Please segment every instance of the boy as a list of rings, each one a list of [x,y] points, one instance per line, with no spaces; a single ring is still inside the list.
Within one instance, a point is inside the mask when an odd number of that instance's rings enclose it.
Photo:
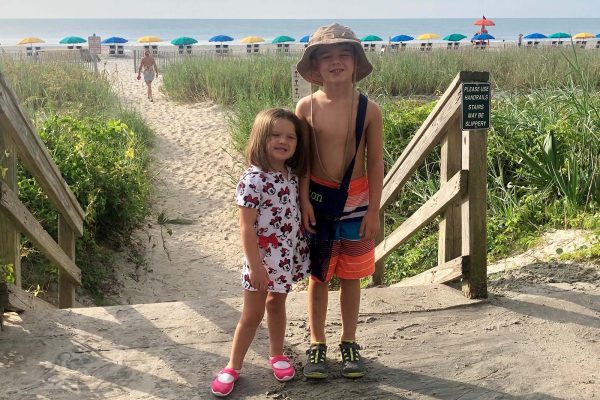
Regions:
[[[355,135],[356,124],[359,106],[359,94],[355,87],[356,82],[367,76],[372,70],[360,42],[349,28],[334,24],[319,29],[312,35],[309,44],[297,66],[298,72],[308,81],[321,87],[317,92],[300,100],[295,112],[306,125],[303,133],[310,149],[310,160],[309,172],[301,180],[300,192],[303,223],[308,232],[315,233],[315,226],[319,226],[311,200],[319,197],[309,193],[310,181],[330,187],[339,187],[347,167],[351,164],[356,148],[356,156],[343,213],[336,230],[336,239],[333,243],[325,279],[321,280],[314,275],[310,279],[308,291],[308,312],[311,335],[311,345],[308,351],[308,360],[303,371],[306,378],[327,378],[325,324],[328,299],[328,283],[334,274],[339,278],[342,327],[340,348],[342,356],[342,376],[349,378],[360,378],[365,372],[356,338],[356,332],[360,301],[360,279],[371,275],[374,271],[374,239],[380,229],[379,212],[384,173],[383,152],[383,124],[380,108],[371,101],[360,100],[366,107],[362,135],[357,145]]]

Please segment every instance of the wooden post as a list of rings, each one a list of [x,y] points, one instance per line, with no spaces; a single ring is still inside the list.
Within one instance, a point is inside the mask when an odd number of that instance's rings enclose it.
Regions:
[[[13,265],[15,280],[15,284],[18,288],[22,288],[21,273],[20,240],[20,235],[13,223],[9,220],[8,215],[3,215],[0,211],[0,266],[9,264]],[[16,149],[12,141],[7,134],[0,132],[0,180],[4,181],[13,192],[17,193],[18,189],[17,182],[17,170],[16,166],[17,162],[17,158]]]
[[[465,296],[469,298],[480,298],[487,297],[487,262],[486,257],[487,253],[486,216],[487,207],[486,192],[487,158],[487,130],[462,131],[462,168],[468,170],[468,188],[467,193],[464,197],[461,205],[462,223],[462,255],[469,255],[469,263],[466,269],[466,275],[463,280],[462,289]]]
[[[376,262],[375,267],[375,271],[371,279],[373,285],[377,286],[383,284],[384,273],[385,269],[385,257],[383,257],[378,261]],[[384,223],[385,221],[384,214],[384,210],[380,210],[380,231],[375,239],[375,244],[376,246],[384,240],[385,234],[384,235],[385,229]]]
[[[443,215],[439,227],[438,256],[438,265],[442,265],[449,261],[461,256],[461,206],[459,202],[456,202],[447,209]],[[460,118],[456,117],[454,121],[452,121],[442,142],[441,147],[440,180],[440,187],[451,178],[460,170],[462,161],[461,146],[462,131],[460,125]]]
[[[75,299],[75,284],[71,278],[59,268],[58,281],[58,285],[59,289],[58,294],[58,298],[59,308],[68,308],[73,307]],[[72,229],[62,216],[59,216],[58,243],[61,248],[66,254],[70,258],[75,262],[75,235]]]

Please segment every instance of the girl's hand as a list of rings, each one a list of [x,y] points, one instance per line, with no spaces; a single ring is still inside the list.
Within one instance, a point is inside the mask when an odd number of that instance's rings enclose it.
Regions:
[[[264,266],[265,265],[261,265],[255,268],[250,268],[250,282],[251,286],[259,291],[266,291],[268,287],[270,280],[267,270]]]
[[[306,231],[313,234],[316,233],[315,227],[316,225],[316,219],[314,214],[314,210],[310,201],[306,201],[308,202],[303,202],[301,206],[302,222]]]

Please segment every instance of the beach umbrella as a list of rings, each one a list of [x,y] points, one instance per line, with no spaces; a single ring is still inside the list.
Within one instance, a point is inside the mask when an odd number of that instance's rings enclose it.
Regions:
[[[306,35],[302,37],[299,41],[299,42],[304,43],[308,43],[310,39],[310,35]]]
[[[592,34],[587,32],[583,32],[579,33],[572,37],[575,39],[586,39],[595,38],[595,35]]]
[[[475,35],[472,39],[472,40],[481,41],[488,40],[492,40],[496,38],[490,34],[484,33],[482,34]]]
[[[570,38],[571,36],[570,34],[562,32],[556,32],[558,33],[554,33],[548,36],[550,38],[555,38],[559,39]]]
[[[234,39],[234,38],[227,35],[218,35],[211,37],[209,40],[209,42],[224,42],[233,41]]]
[[[244,38],[239,42],[244,43],[254,43],[262,42],[266,41],[262,38],[258,36],[249,36]]]
[[[147,43],[160,42],[163,40],[159,37],[155,36],[144,36],[137,39],[137,42],[142,43]]]
[[[597,33],[596,38],[600,38],[600,34],[598,34]]]
[[[458,33],[454,33],[444,37],[443,40],[455,42],[457,42],[461,40],[466,38],[467,36]]]
[[[484,15],[483,18],[475,21],[474,24],[474,25],[483,27],[488,26],[495,26],[495,24],[492,20],[488,19],[487,19]]]
[[[41,43],[45,43],[45,41],[39,38],[35,37],[27,37],[22,39],[16,44],[21,45],[23,45]]]
[[[86,40],[80,37],[76,36],[69,36],[62,38],[59,42],[59,44],[67,44],[71,45],[72,44],[77,44],[84,43],[87,41]]]
[[[384,40],[378,36],[374,35],[368,35],[360,39],[362,43],[363,42],[382,41]]]
[[[120,37],[110,37],[106,39],[105,39],[100,43],[105,44],[123,44],[128,42],[128,40],[124,38]]]
[[[272,41],[272,43],[278,43],[291,42],[295,41],[295,39],[289,36],[283,35],[282,35],[275,37]]]
[[[192,45],[198,42],[196,39],[189,37],[182,36],[172,40],[171,44],[178,46],[185,46]]]
[[[401,34],[395,36],[390,39],[391,42],[401,42],[414,40],[414,38],[413,37],[408,35]]]
[[[429,40],[436,39],[440,38],[440,35],[433,33],[427,33],[419,35],[416,39],[419,40]]]
[[[525,36],[524,35],[524,39],[542,39],[547,38],[547,36],[543,34],[539,33],[532,33]]]

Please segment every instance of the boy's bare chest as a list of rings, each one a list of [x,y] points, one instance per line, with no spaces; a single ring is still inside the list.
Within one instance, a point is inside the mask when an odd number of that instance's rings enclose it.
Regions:
[[[349,110],[344,110],[347,112],[336,112],[332,110],[321,110],[318,114],[313,115],[313,128],[320,144],[324,144],[329,148],[333,145],[344,144],[349,136],[352,138],[354,129],[354,121],[353,114],[351,117]]]

